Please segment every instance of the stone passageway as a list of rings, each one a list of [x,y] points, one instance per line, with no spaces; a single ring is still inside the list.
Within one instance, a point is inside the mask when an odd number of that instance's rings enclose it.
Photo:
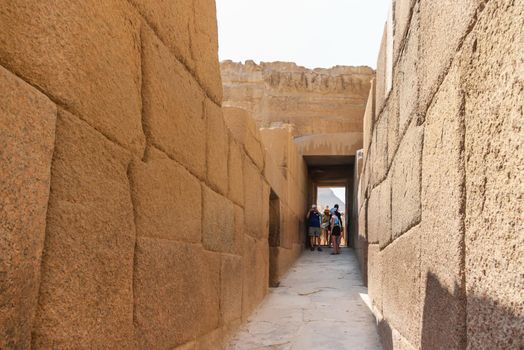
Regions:
[[[322,252],[304,252],[286,276],[282,280],[279,287],[272,289],[264,301],[248,321],[231,340],[228,349],[233,350],[277,349],[282,350],[306,350],[381,349],[372,313],[364,300],[367,300],[367,289],[363,286],[356,258],[352,249],[343,248],[339,256],[330,256],[330,249],[326,249]]]

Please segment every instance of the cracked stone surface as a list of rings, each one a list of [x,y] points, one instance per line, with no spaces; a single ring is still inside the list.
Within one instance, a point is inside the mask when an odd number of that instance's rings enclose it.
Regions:
[[[306,251],[282,280],[278,288],[272,288],[264,301],[248,321],[230,341],[227,350],[263,350],[267,349],[284,350],[295,350],[382,349],[376,329],[375,322],[367,303],[367,289],[363,285],[354,251],[344,248],[338,256],[330,255],[330,248],[320,252]]]

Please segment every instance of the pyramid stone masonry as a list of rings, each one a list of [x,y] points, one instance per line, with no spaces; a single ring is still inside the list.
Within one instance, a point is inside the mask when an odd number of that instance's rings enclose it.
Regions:
[[[395,0],[384,30],[375,72],[367,67],[306,68],[283,62],[266,63],[219,61],[215,0],[154,1],[138,0],[33,1],[0,1],[0,349],[132,349],[221,350],[232,333],[245,323],[306,248],[306,210],[315,200],[318,186],[345,186],[349,237],[367,287],[379,335],[385,349],[522,349],[524,345],[524,204],[523,199],[524,91],[524,0],[449,1]]]

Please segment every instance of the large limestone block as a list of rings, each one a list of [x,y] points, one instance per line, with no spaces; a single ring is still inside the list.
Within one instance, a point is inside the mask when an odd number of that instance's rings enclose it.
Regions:
[[[258,129],[251,115],[246,110],[228,107],[223,109],[224,116],[227,126],[238,143],[243,146],[247,154],[257,166],[259,169],[263,170],[264,158],[264,151],[261,143]]]
[[[135,215],[135,220],[137,235],[146,237],[191,242],[201,242],[201,210],[191,210],[191,208],[201,208],[202,199],[200,182],[183,167],[167,157],[162,159],[152,159],[145,163],[137,160],[130,165],[130,174]]]
[[[229,155],[228,164],[228,174],[229,172],[228,180],[229,184],[228,195],[231,200],[236,203],[243,206],[244,204],[244,177],[243,170],[245,159],[245,154],[240,146],[234,139],[230,137]]]
[[[412,19],[413,13],[416,13],[417,11],[414,7],[416,0],[396,0],[393,5],[394,7],[394,51],[393,53],[394,61],[396,61],[401,51],[405,44],[407,32],[413,24]]]
[[[223,323],[228,323],[241,318],[242,296],[242,258],[243,257],[223,254],[221,260],[221,285],[220,304],[221,318]]]
[[[223,252],[234,252],[235,244],[235,223],[234,218],[235,216],[233,203],[228,199],[202,184],[203,190],[203,207],[202,242],[204,247],[209,250]]]
[[[183,344],[218,327],[219,322],[220,268],[220,256],[216,253],[206,252],[198,245],[140,237],[137,241],[134,288],[135,304],[135,321],[139,346],[145,349],[171,349]]]
[[[382,268],[383,268],[380,249],[378,244],[369,244],[368,249],[368,264],[367,268],[368,272],[368,288],[369,296],[372,302],[374,308],[375,308],[380,312],[382,312]]]
[[[0,63],[48,95],[52,99],[74,113],[111,139],[139,155],[144,151],[145,142],[141,122],[140,69],[140,51],[139,18],[125,1],[72,1],[61,0],[50,2],[42,1],[20,0],[22,1],[5,1],[0,4],[0,21],[2,28],[0,35]]]
[[[290,129],[286,127],[282,127],[280,128],[264,128],[260,129],[261,140],[263,145],[266,150],[271,156],[277,166],[283,168],[287,168],[288,158],[288,148],[290,145]]]
[[[244,244],[242,266],[243,289],[242,290],[242,319],[246,320],[259,303],[262,301],[267,292],[269,280],[269,248],[266,240],[257,240],[245,234],[244,239]]]
[[[29,348],[33,319],[37,304],[40,276],[41,256],[44,245],[47,206],[49,193],[51,162],[55,140],[56,107],[47,97],[0,66],[0,156],[0,220],[1,224],[0,235],[0,301],[0,348]]]
[[[439,85],[439,80],[442,80],[446,69],[455,55],[460,44],[475,18],[476,8],[483,2],[478,0],[465,0],[461,1],[447,0],[441,1],[421,1],[419,9],[420,14],[419,59],[418,63],[420,66],[420,103],[421,111],[424,112],[431,100]]]
[[[200,178],[205,177],[206,149],[206,123],[203,109],[204,101],[204,93],[192,76],[147,26],[143,26],[142,35],[143,87],[143,111],[144,129],[150,143],[181,163]]]
[[[386,177],[388,170],[388,122],[389,124],[387,109],[384,110],[376,124],[373,136],[372,145],[373,148],[372,153],[372,169],[370,181],[372,186],[375,186],[379,183]]]
[[[376,90],[375,82],[375,78],[371,82],[371,86],[367,102],[363,120],[363,141],[364,157],[366,157],[368,153],[368,149],[369,149],[372,138],[373,131],[375,118],[375,88]]]
[[[221,107],[217,105],[209,99],[205,99],[205,114],[207,122],[207,178],[210,184],[222,194],[227,195],[229,185],[228,172],[229,142],[229,132],[225,124]]]
[[[421,195],[420,191],[421,183],[422,153],[423,131],[423,127],[411,125],[401,142],[392,165],[391,185],[392,189],[391,201],[392,215],[392,235],[394,239],[402,234],[421,220]]]
[[[522,73],[524,33],[522,29],[524,14],[523,1],[494,1],[487,4],[472,35],[471,41],[466,44],[468,53],[464,60],[469,63],[465,75],[465,124],[466,194],[465,235],[466,253],[465,262],[466,276],[468,345],[472,348],[517,349],[524,344],[524,280],[522,276],[524,264],[524,234],[523,169],[524,161],[523,77]]]
[[[43,254],[39,303],[32,335],[32,345],[37,348],[69,347],[74,348],[132,348],[134,344],[133,315],[133,264],[135,241],[134,217],[127,171],[131,155],[78,118],[62,110],[58,114],[56,133],[56,140],[51,171],[51,187],[46,227],[45,249]]]
[[[413,345],[419,349],[421,329],[421,315],[422,307],[420,293],[420,255],[421,233],[420,227],[417,226],[412,229],[402,236],[397,239],[385,249],[382,252],[382,288],[384,292],[382,294],[382,312],[384,317],[391,326],[399,331]]]
[[[191,38],[191,48],[194,59],[195,57],[196,71],[196,75],[209,96],[218,104],[222,103],[223,92],[221,75],[218,54],[218,39],[217,18],[215,0],[194,0],[194,31]]]
[[[380,243],[380,247],[382,248],[388,245],[391,241],[392,236],[391,231],[392,219],[391,196],[391,180],[389,177],[384,181],[371,192],[368,203],[368,211],[367,215],[368,225],[368,243]]]
[[[263,220],[264,206],[269,206],[269,202],[264,202],[264,193],[263,179],[257,168],[248,157],[244,161],[243,174],[244,172],[244,192],[245,214],[245,231],[256,238],[267,238],[267,232],[263,229],[267,226]]]
[[[460,77],[457,69],[453,68],[447,76],[426,115],[422,164],[422,221],[423,235],[421,249],[421,297],[424,301],[422,345],[428,347],[445,346],[449,348],[459,348],[465,339],[465,301],[463,297],[462,282],[464,252],[463,237],[464,172],[463,143],[464,134],[462,104],[462,95],[459,88]]]
[[[419,25],[418,4],[412,19],[410,25],[402,55],[397,66],[398,67],[396,87],[398,95],[398,132],[402,136],[410,122],[415,116],[419,100],[419,95],[420,75],[418,70],[419,60],[418,52],[419,46],[419,33],[420,35]],[[404,2],[413,0],[403,0]]]
[[[286,179],[283,174],[282,169],[276,165],[269,152],[265,152],[264,172],[264,176],[273,191],[281,200],[286,201],[287,199],[287,191],[286,187],[288,184]]]
[[[172,1],[168,0],[158,0],[153,2],[146,0],[129,0],[130,3],[134,5],[155,33],[170,50],[175,54],[178,59],[193,70],[195,65],[191,50],[191,34],[193,30],[194,14],[193,0]]]
[[[389,97],[388,103],[386,107],[386,114],[388,118],[387,133],[388,144],[387,149],[387,166],[390,167],[392,162],[394,158],[399,145],[399,141],[403,135],[400,133],[399,126],[400,111],[399,102],[400,89],[397,88],[392,90]],[[395,76],[395,84],[396,86],[400,85],[399,81],[402,77],[402,75]]]
[[[377,64],[375,83],[376,84],[375,91],[375,113],[374,120],[380,119],[380,114],[384,105],[386,96],[386,74],[387,69],[386,65],[387,55],[387,24],[385,24],[384,30],[382,38],[378,57]]]
[[[233,253],[239,255],[241,254],[244,245],[244,241],[243,237],[245,232],[244,209],[238,205],[234,205],[234,228],[235,232],[234,241],[234,248]]]

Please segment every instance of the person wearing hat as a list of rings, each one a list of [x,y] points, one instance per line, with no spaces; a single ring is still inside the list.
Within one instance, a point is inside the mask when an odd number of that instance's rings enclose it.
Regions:
[[[331,212],[329,208],[329,206],[326,206],[323,213],[321,227],[322,231],[321,234],[327,246],[328,245],[329,247],[331,241],[330,236],[330,230]]]
[[[314,203],[311,208],[308,212],[306,216],[308,223],[308,233],[310,241],[310,247],[311,251],[314,251],[316,246],[318,251],[322,251],[319,244],[320,237],[321,215],[318,210],[316,205]]]

